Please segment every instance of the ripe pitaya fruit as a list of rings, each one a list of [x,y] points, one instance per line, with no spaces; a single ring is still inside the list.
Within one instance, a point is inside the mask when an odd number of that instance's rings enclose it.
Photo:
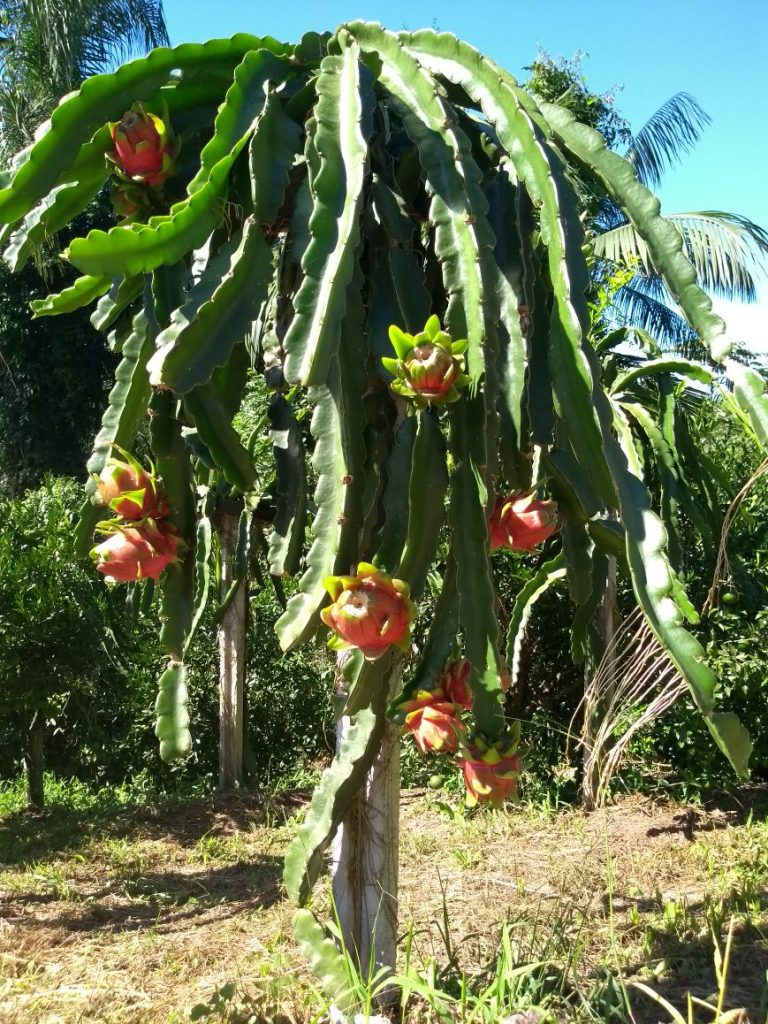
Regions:
[[[459,659],[448,664],[439,679],[438,684],[447,699],[455,704],[465,711],[472,711],[474,696],[470,686],[471,664],[465,659]],[[500,679],[501,691],[506,694],[509,690],[511,679],[508,668],[504,667],[501,672]]]
[[[504,546],[512,550],[529,551],[545,540],[558,529],[558,511],[556,502],[535,499],[532,492],[525,492],[502,497],[497,500],[489,522],[489,531],[492,551]]]
[[[123,528],[118,527],[106,540],[92,549],[90,553],[96,564],[97,571],[103,573],[106,579],[119,582],[135,581],[148,578],[156,580],[165,568],[178,561],[178,554],[182,542],[170,526],[158,526],[148,522],[139,526]]]
[[[108,460],[98,479],[97,491],[100,501],[125,519],[133,521],[150,517],[156,520],[161,519],[168,514],[169,509],[161,488],[153,473],[148,473],[128,453],[123,453],[128,461],[124,462],[114,458]]]
[[[122,121],[109,125],[114,149],[107,157],[116,165],[120,177],[154,188],[159,188],[174,170],[174,160],[177,147],[172,137],[170,127],[164,118],[147,111],[139,102],[123,115]]]
[[[419,691],[414,699],[403,704],[399,711],[404,714],[403,734],[411,733],[418,748],[422,754],[429,752],[454,753],[458,750],[460,736],[464,731],[464,727],[457,715],[459,708],[445,696],[441,690]]]
[[[323,584],[334,602],[320,613],[323,621],[335,633],[328,645],[335,649],[359,648],[367,660],[376,660],[392,645],[408,650],[411,623],[416,611],[409,597],[410,588],[407,583],[382,573],[373,565],[360,562],[355,576],[327,577]]]
[[[470,806],[480,803],[502,804],[505,800],[515,796],[517,788],[517,782],[521,769],[521,758],[516,754],[517,742],[512,743],[503,741],[495,744],[488,744],[477,736],[473,741],[464,744],[460,761],[466,786],[466,803]]]

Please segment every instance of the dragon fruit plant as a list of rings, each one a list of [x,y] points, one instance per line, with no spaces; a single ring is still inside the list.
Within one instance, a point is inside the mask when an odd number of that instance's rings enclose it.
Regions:
[[[332,766],[321,780],[286,860],[286,892],[304,904],[325,864],[324,854],[341,825],[344,839],[336,859],[337,903],[356,886],[343,934],[366,968],[393,964],[396,932],[396,856],[379,854],[382,841],[396,845],[395,800],[382,798],[376,813],[360,816],[355,801],[376,799],[393,758],[380,755],[394,728],[386,716],[393,697],[398,707],[433,691],[459,637],[473,699],[463,729],[451,733],[440,700],[419,718],[423,745],[450,745],[459,732],[467,787],[475,799],[497,800],[513,791],[517,771],[516,726],[505,718],[502,681],[531,603],[551,578],[566,578],[573,599],[573,652],[582,659],[588,650],[611,559],[618,554],[646,623],[687,684],[717,744],[745,775],[750,739],[735,717],[713,706],[716,681],[702,649],[684,625],[692,609],[667,554],[667,534],[643,482],[627,412],[637,377],[666,368],[686,380],[702,374],[684,361],[654,360],[647,367],[603,381],[590,339],[590,268],[594,242],[586,237],[570,162],[599,181],[641,237],[649,258],[711,356],[734,382],[728,400],[768,449],[768,398],[760,374],[732,359],[724,324],[714,313],[685,254],[682,235],[659,215],[659,203],[637,179],[632,165],[607,148],[603,137],[557,104],[538,101],[512,75],[456,37],[432,31],[394,33],[360,20],[291,44],[247,34],[153,50],[148,56],[91,79],[55,109],[30,149],[18,155],[0,182],[0,222],[8,265],[19,270],[39,246],[86,208],[108,179],[121,218],[112,228],[73,238],[63,256],[81,273],[72,286],[33,304],[36,315],[55,315],[93,304],[93,320],[122,358],[88,467],[87,499],[78,529],[81,550],[88,552],[99,515],[101,478],[115,445],[129,450],[146,417],[168,515],[140,543],[130,522],[108,539],[102,562],[154,572],[175,544],[174,561],[160,574],[162,637],[169,661],[158,688],[157,731],[163,757],[183,756],[190,746],[184,657],[207,594],[211,493],[258,502],[261,491],[248,441],[232,426],[251,374],[262,372],[271,391],[267,421],[274,450],[274,518],[266,559],[272,577],[297,576],[297,584],[276,627],[284,651],[328,630],[346,647],[337,655],[343,727]],[[538,545],[546,535],[555,553],[513,603],[507,644],[502,646],[490,545]],[[407,643],[412,616],[411,600],[429,625],[417,649]],[[296,926],[308,949],[320,926],[304,911]],[[553,507],[534,506],[532,491],[557,501],[560,533],[556,539]],[[456,709],[470,704],[464,689],[449,702]],[[377,822],[378,834],[360,832],[362,821]]]

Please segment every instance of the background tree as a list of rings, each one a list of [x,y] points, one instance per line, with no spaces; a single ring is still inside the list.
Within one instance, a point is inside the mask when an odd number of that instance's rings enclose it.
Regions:
[[[614,107],[615,96],[590,92],[581,70],[581,56],[568,60],[543,53],[531,66],[528,86],[534,94],[568,108],[578,119],[600,131],[608,145],[620,152],[632,165],[641,183],[654,190],[661,185],[664,175],[694,147],[711,120],[695,98],[686,92],[677,93],[654,112],[640,129],[634,132]],[[587,214],[591,246],[596,259],[592,276],[604,282],[617,266],[632,265],[636,272],[616,293],[614,314],[620,322],[648,331],[663,351],[674,351],[694,359],[706,358],[706,352],[663,280],[644,239],[598,178],[581,167],[574,168]],[[768,231],[742,214],[711,210],[664,214],[682,238],[686,254],[696,270],[698,282],[708,293],[736,301],[757,302],[756,278],[768,265]]]
[[[36,126],[46,118],[61,97],[76,88],[86,77],[112,69],[118,62],[169,42],[161,0],[3,0],[0,12],[0,163],[4,163],[32,139]]]
[[[71,482],[49,480],[44,487],[20,500],[0,499],[0,639],[4,653],[0,665],[0,690],[5,708],[12,709],[19,723],[30,805],[39,809],[43,804],[44,745],[47,732],[78,686],[86,686],[96,664],[105,660],[104,635],[108,625],[105,595],[74,557],[71,521],[77,506],[77,487]]]

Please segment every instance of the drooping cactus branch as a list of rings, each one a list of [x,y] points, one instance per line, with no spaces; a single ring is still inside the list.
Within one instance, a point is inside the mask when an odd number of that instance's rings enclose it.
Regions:
[[[660,217],[658,203],[599,135],[557,105],[539,104],[505,71],[463,42],[433,31],[393,34],[372,23],[354,22],[325,35],[308,34],[295,47],[252,35],[168,48],[89,81],[61,103],[34,145],[17,159],[0,192],[5,260],[18,270],[44,239],[70,223],[109,177],[121,222],[72,241],[65,255],[83,275],[72,287],[37,304],[36,315],[54,315],[95,302],[93,320],[123,357],[87,470],[99,476],[115,443],[130,450],[148,410],[150,439],[182,557],[161,576],[163,638],[171,662],[160,682],[158,730],[164,756],[182,755],[188,746],[184,656],[208,593],[210,494],[257,496],[252,443],[232,426],[251,372],[263,372],[272,396],[263,422],[275,452],[274,527],[267,554],[270,572],[299,578],[276,629],[285,651],[325,630],[320,613],[333,595],[346,609],[324,616],[353,652],[345,661],[347,730],[285,861],[290,897],[306,902],[332,838],[378,755],[393,673],[406,656],[403,689],[391,709],[428,708],[443,731],[418,734],[450,736],[452,714],[437,704],[472,709],[472,724],[457,724],[471,800],[503,799],[516,785],[518,728],[504,717],[505,666],[499,648],[493,557],[522,537],[547,542],[547,559],[515,605],[506,656],[515,664],[521,630],[539,592],[565,578],[574,601],[573,652],[583,661],[611,557],[628,576],[648,625],[686,682],[716,741],[741,776],[746,773],[751,741],[735,716],[714,710],[715,679],[685,621],[692,612],[667,550],[678,503],[701,523],[667,381],[704,379],[702,367],[667,359],[601,383],[600,358],[609,358],[617,333],[590,344],[590,266],[569,162],[589,169],[627,214],[689,322],[735,383],[731,404],[768,449],[768,398],[762,377],[731,359],[725,329],[696,280],[679,234]],[[650,497],[632,440],[635,427],[644,430],[664,470],[663,526]],[[125,112],[154,120],[140,131],[154,158],[139,166],[113,143]],[[396,597],[408,594],[432,619],[422,651],[410,650]],[[516,520],[531,488],[558,501],[558,524],[551,510],[533,525]],[[459,704],[440,688],[444,665],[462,654],[468,662]],[[78,533],[86,551],[99,515],[97,487],[91,482]],[[646,415],[635,391],[642,377],[660,380],[654,415]],[[392,580],[386,605],[375,605],[369,563]],[[318,939],[317,957],[328,977],[336,977],[331,945]],[[304,916],[299,919],[302,942],[318,932]]]

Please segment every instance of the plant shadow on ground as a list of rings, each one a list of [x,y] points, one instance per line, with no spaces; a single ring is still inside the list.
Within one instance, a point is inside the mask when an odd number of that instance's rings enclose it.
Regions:
[[[650,960],[663,965],[663,973],[656,973],[648,983],[657,994],[684,1013],[688,994],[710,1005],[713,1017],[717,1001],[718,983],[713,940],[710,934],[684,940],[670,941],[668,937],[659,937],[656,948],[651,951]],[[744,1011],[744,1020],[756,1024],[764,1024],[768,1010],[768,936],[765,930],[748,924],[736,924],[733,930],[733,941],[725,991],[725,1006],[731,1008],[732,1013],[739,1009]],[[637,1024],[654,1024],[667,1016],[648,998],[636,990],[632,996],[633,1015]],[[628,976],[641,976],[646,963],[629,964],[625,969]],[[697,1009],[695,1020],[703,1019],[704,1015]]]
[[[282,858],[273,856],[256,856],[252,860],[229,867],[208,867],[195,872],[170,871],[148,872],[132,881],[117,878],[113,883],[89,892],[85,898],[75,899],[76,909],[69,902],[60,914],[47,916],[39,921],[26,915],[25,909],[36,905],[59,904],[62,898],[59,892],[16,892],[7,900],[0,896],[0,915],[7,921],[23,917],[25,927],[62,928],[71,931],[123,932],[152,927],[160,934],[164,927],[171,928],[205,914],[214,907],[221,907],[220,919],[243,909],[269,908],[279,899]],[[168,916],[167,926],[160,925],[158,918],[161,913]]]
[[[723,942],[732,919],[735,926],[726,1007],[746,1007],[751,1024],[765,1024],[765,973],[768,962],[768,789],[755,786],[698,808],[633,797],[590,815],[569,808],[553,813],[532,807],[466,815],[448,799],[421,790],[402,794],[401,918],[414,927],[414,953],[422,965],[434,958],[442,980],[456,982],[463,971],[482,988],[492,976],[500,923],[508,920],[521,965],[542,964],[518,992],[523,1003],[506,1006],[504,1017],[545,1000],[558,1024],[603,1020],[621,1024],[656,1024],[670,1015],[633,985],[642,982],[684,1013],[686,992],[705,999],[717,990],[711,932]],[[0,874],[0,962],[8,974],[7,1021],[69,1024],[86,1019],[117,1024],[167,1024],[188,1019],[187,1011],[230,982],[237,987],[224,1019],[249,1020],[265,990],[290,1004],[294,1022],[313,1020],[316,989],[290,936],[292,909],[280,891],[281,857],[306,797],[297,793],[270,797],[245,792],[236,796],[112,803],[105,792],[97,806],[75,808],[53,804],[44,816],[16,812],[0,820],[2,851],[13,860]],[[406,1023],[432,1024],[415,1006]],[[452,932],[450,959],[441,932],[441,924]],[[714,1014],[700,1007],[695,1019],[705,1024]],[[50,1015],[30,1015],[34,999]],[[622,979],[630,996],[631,1017],[621,990]]]
[[[180,845],[193,845],[206,835],[222,827],[235,832],[246,830],[255,824],[276,821],[281,823],[305,802],[305,795],[298,792],[287,792],[257,800],[253,794],[233,795],[214,795],[204,800],[180,796],[162,796],[150,801],[144,799],[133,802],[115,798],[109,789],[96,794],[85,806],[74,806],[65,800],[50,798],[44,810],[19,809],[0,818],[0,866],[18,867],[50,861],[85,848],[91,841],[105,838],[128,839],[142,833],[172,835]]]

